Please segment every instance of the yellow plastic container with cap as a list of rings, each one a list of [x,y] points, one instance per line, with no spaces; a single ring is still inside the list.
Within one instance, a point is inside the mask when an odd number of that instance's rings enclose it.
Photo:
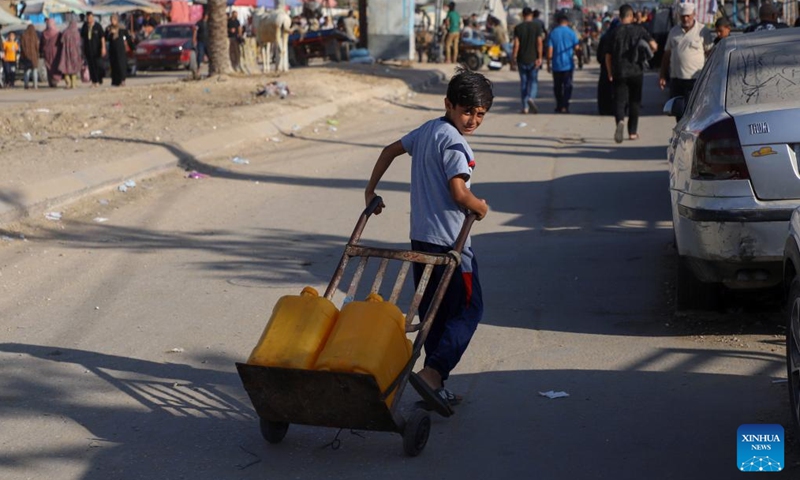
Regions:
[[[312,287],[305,287],[299,296],[284,296],[276,303],[272,315],[247,363],[254,365],[302,369],[312,369],[336,322],[339,313],[337,308],[328,299],[319,296],[318,292]]]
[[[406,336],[404,315],[396,305],[384,301],[380,295],[370,294],[365,301],[356,301],[349,303],[343,307],[328,340],[315,365],[315,369],[321,370],[372,374],[381,390],[385,391],[399,374],[412,355],[412,345]],[[395,391],[386,400],[387,406],[391,404]]]

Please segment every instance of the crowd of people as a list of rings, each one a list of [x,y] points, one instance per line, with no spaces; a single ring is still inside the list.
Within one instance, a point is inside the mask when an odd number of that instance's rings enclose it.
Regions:
[[[455,2],[450,2],[440,27],[445,63],[459,63],[459,44],[476,37],[503,46],[509,58],[512,70],[518,70],[520,79],[520,112],[524,114],[540,112],[537,104],[539,71],[545,67],[552,75],[556,113],[569,113],[574,72],[594,55],[600,66],[598,86],[598,109],[600,114],[615,117],[614,141],[621,143],[625,138],[625,128],[629,140],[639,139],[638,122],[645,72],[652,70],[658,71],[658,85],[662,90],[669,89],[670,97],[689,97],[708,56],[716,44],[731,34],[733,25],[727,17],[720,15],[713,26],[706,26],[697,20],[695,3],[676,3],[672,9],[652,10],[645,7],[638,10],[627,4],[620,7],[616,16],[611,12],[604,13],[575,10],[562,10],[555,13],[550,31],[539,11],[526,7],[522,9],[520,22],[509,31],[500,20],[489,15],[486,19],[484,28],[480,28],[477,15],[461,17]],[[741,30],[745,33],[786,28],[786,24],[779,21],[779,9],[774,3],[765,2],[760,6],[758,21]],[[656,35],[654,26],[658,19],[667,21],[662,35]],[[800,17],[794,25],[800,26]]]
[[[132,19],[114,14],[105,28],[101,26],[92,11],[70,20],[66,28],[60,31],[53,19],[46,19],[44,32],[39,33],[33,25],[29,24],[18,38],[16,32],[10,31],[1,37],[2,47],[2,75],[0,79],[0,88],[15,88],[18,69],[23,72],[23,85],[25,89],[38,89],[41,83],[46,83],[49,87],[56,88],[62,84],[69,89],[75,88],[82,81],[96,88],[103,83],[104,78],[110,77],[112,86],[123,86],[127,77],[129,53],[135,48],[136,38],[145,38],[150,35],[158,22],[148,14]],[[130,19],[137,30],[133,35],[126,26]],[[40,60],[42,61],[45,78],[40,78]]]

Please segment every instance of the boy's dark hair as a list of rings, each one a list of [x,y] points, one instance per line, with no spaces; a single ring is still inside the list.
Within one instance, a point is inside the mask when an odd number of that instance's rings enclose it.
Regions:
[[[715,28],[727,27],[729,28],[731,27],[731,23],[727,18],[723,17],[720,17],[715,23]]]
[[[619,18],[621,19],[625,18],[629,15],[633,16],[634,14],[634,10],[632,6],[628,4],[623,4],[619,9]]]
[[[456,6],[455,2],[451,1],[448,5],[449,10],[451,10],[451,11],[455,10]]]
[[[538,18],[540,16],[541,12],[537,9],[536,9],[532,11],[534,18]]]
[[[460,67],[456,68],[456,75],[449,81],[446,97],[454,107],[459,105],[465,107],[485,107],[487,112],[491,107],[494,96],[492,90],[492,84],[486,77],[479,73]]]
[[[524,7],[522,11],[522,16],[523,18],[533,15],[533,10],[529,7]]]

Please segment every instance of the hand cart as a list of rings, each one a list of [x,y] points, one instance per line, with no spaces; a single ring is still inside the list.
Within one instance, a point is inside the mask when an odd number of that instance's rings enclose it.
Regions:
[[[461,260],[461,253],[476,217],[473,213],[467,215],[453,250],[445,254],[432,254],[414,251],[377,248],[359,245],[360,238],[369,218],[382,203],[382,199],[376,196],[360,216],[337,268],[325,292],[325,298],[332,300],[351,259],[358,257],[359,260],[347,293],[348,298],[354,298],[370,258],[381,258],[371,290],[374,294],[379,291],[390,260],[402,262],[389,299],[393,304],[399,300],[411,264],[424,264],[425,268],[406,314],[406,333],[417,332],[410,359],[398,376],[385,391],[381,391],[373,376],[367,374],[280,368],[236,363],[238,373],[259,417],[262,436],[270,443],[278,443],[283,440],[290,424],[395,432],[402,434],[404,451],[410,456],[417,456],[425,447],[429,436],[431,423],[429,413],[423,409],[416,409],[406,419],[400,411],[400,401],[413,367],[420,355],[427,335],[450,280]],[[425,318],[413,324],[435,266],[445,267],[441,282],[435,288],[430,307]],[[387,406],[385,400],[396,390],[391,405]]]

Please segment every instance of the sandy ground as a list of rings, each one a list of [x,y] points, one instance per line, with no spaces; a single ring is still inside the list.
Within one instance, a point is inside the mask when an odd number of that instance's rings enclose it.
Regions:
[[[280,115],[290,109],[305,108],[336,99],[372,86],[394,80],[342,70],[323,68],[291,70],[279,77],[273,75],[257,75],[246,77],[211,78],[201,81],[180,81],[168,84],[118,88],[105,88],[81,97],[6,108],[0,122],[0,189],[14,188],[122,158],[138,146],[130,141],[141,140],[163,142],[183,141],[238,124]],[[286,82],[292,94],[284,99],[274,96],[255,96],[258,91],[273,81]],[[104,141],[100,145],[93,136],[119,138],[120,142]]]

